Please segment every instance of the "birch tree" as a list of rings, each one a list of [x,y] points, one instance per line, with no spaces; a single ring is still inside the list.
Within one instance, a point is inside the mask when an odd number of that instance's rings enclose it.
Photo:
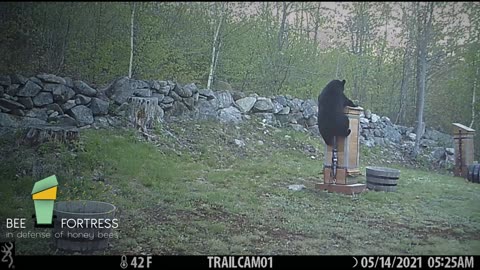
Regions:
[[[136,4],[134,1],[131,16],[131,20],[130,27],[131,25],[130,38],[130,54],[129,67],[128,78],[131,78],[132,76],[133,57],[134,55],[134,28],[135,12]]]

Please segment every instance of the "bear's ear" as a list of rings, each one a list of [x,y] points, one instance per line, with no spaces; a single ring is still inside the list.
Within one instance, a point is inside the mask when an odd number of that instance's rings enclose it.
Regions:
[[[345,85],[346,81],[345,79],[343,80],[342,81],[343,85]]]

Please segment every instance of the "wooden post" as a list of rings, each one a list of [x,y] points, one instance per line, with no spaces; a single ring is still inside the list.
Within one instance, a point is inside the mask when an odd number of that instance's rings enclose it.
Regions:
[[[337,137],[337,151],[338,160],[336,181],[331,177],[332,163],[332,146],[327,146],[325,151],[324,168],[323,170],[324,182],[316,185],[317,188],[324,189],[334,192],[339,192],[347,194],[360,193],[365,189],[365,184],[358,184],[355,176],[360,175],[359,164],[359,158],[360,118],[360,114],[364,109],[360,107],[346,107],[344,112],[349,119],[349,127],[351,131],[350,135],[347,137]]]
[[[473,139],[475,130],[461,124],[457,123],[453,123],[453,132],[454,144],[455,160],[454,175],[457,176],[466,178],[468,173],[468,165],[473,164],[474,160],[474,143]]]

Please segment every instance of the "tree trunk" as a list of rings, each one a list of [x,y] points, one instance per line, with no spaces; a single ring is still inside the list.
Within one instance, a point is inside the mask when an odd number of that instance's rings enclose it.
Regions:
[[[288,4],[286,2],[282,2],[283,8],[282,16],[282,20],[280,26],[280,28],[278,34],[278,51],[281,51],[283,46],[283,38],[285,30],[285,26],[288,13],[287,15]]]
[[[64,67],[65,58],[66,50],[68,39],[69,34],[70,30],[71,20],[72,16],[68,14],[68,18],[67,22],[66,31],[64,37],[62,48],[62,50],[60,62],[57,70],[57,74],[59,74],[63,71]],[[69,9],[72,10],[74,9]]]
[[[218,60],[219,59],[219,55],[221,48],[222,42],[220,39],[217,50],[216,51],[214,64],[213,71],[213,76],[212,76],[213,78],[212,85],[215,80],[216,73]]]
[[[134,1],[133,5],[131,19],[131,26],[130,45],[131,45],[130,52],[129,70],[128,77],[131,78],[132,76],[132,69],[133,61],[134,43],[134,20],[136,3]]]
[[[469,127],[472,128],[474,124],[476,114],[475,113],[476,94],[476,90],[479,73],[479,67],[477,66],[473,85],[472,102],[472,106],[471,104],[472,110],[472,117]]]
[[[406,105],[407,101],[406,99],[408,86],[409,82],[410,64],[409,53],[409,49],[408,44],[404,52],[403,61],[402,74],[400,98],[399,99],[399,110],[396,117],[395,124],[404,124],[405,118]]]
[[[429,31],[431,24],[432,15],[433,7],[431,3],[427,3],[427,6],[423,12],[423,22],[420,22],[418,26],[418,40],[417,47],[418,45],[417,56],[417,116],[416,139],[414,149],[414,153],[415,157],[419,152],[420,140],[423,134],[425,127],[425,123],[423,122],[423,118],[425,98],[426,81],[427,61],[427,49],[429,38]],[[430,16],[427,20],[427,18],[430,14]]]
[[[207,83],[207,89],[211,89],[212,83],[213,85],[214,74],[215,62],[216,64],[217,48],[218,38],[223,19],[224,18],[220,18],[220,20],[215,33],[213,42],[212,51],[212,55],[210,67],[210,70]]]

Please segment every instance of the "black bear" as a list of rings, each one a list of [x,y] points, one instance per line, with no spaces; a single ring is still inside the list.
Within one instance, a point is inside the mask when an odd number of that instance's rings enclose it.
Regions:
[[[357,107],[352,101],[345,96],[344,92],[345,80],[332,80],[327,84],[318,97],[318,125],[319,131],[327,145],[333,146],[333,137],[338,136],[347,137],[351,131],[349,128],[349,119],[344,113],[344,109],[346,106]]]

